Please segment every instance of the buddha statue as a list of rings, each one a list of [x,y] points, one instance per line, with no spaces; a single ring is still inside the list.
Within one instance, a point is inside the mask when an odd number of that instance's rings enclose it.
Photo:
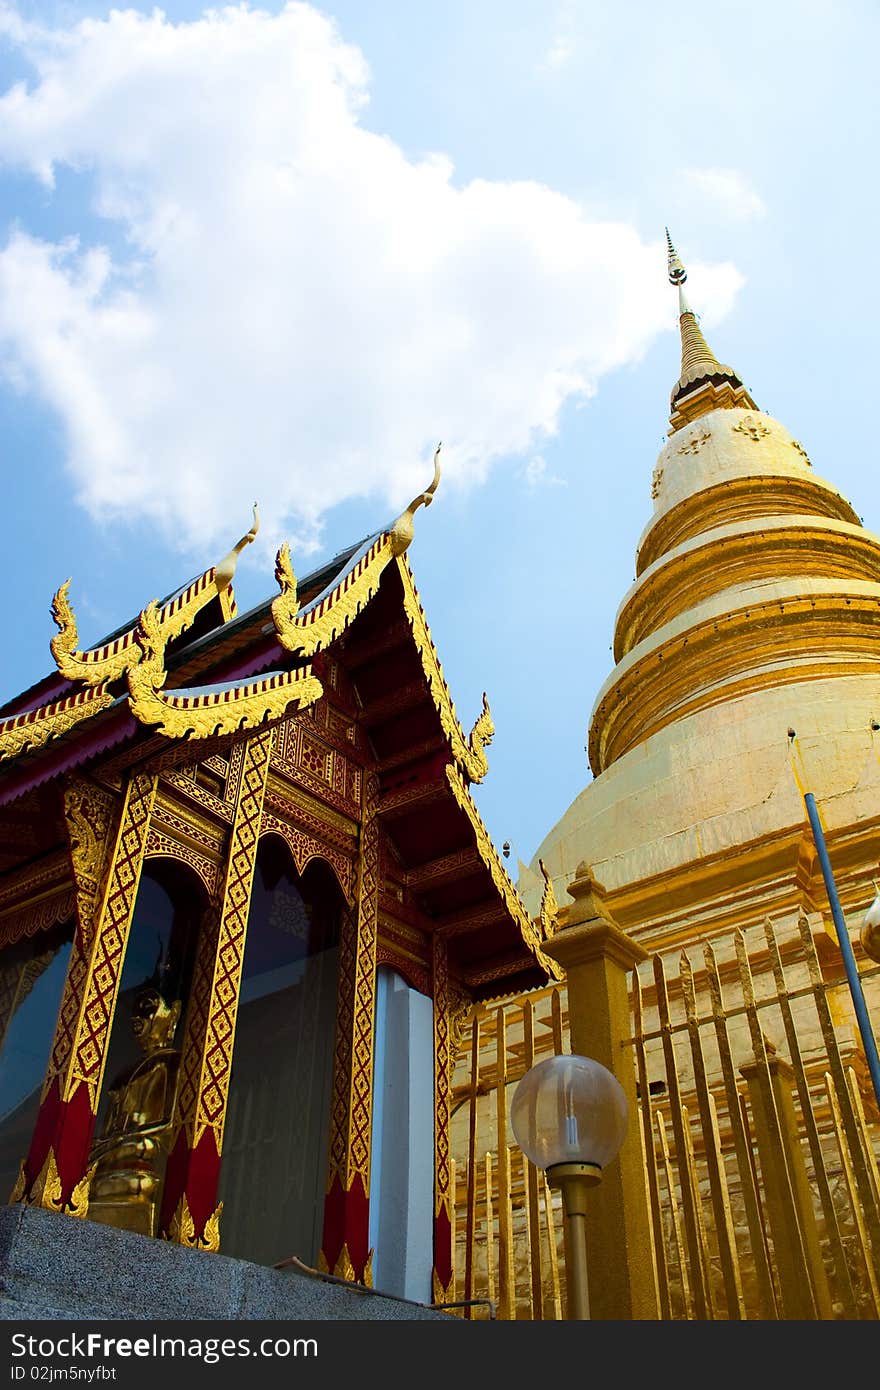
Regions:
[[[179,999],[169,1004],[152,981],[139,990],[132,1005],[132,1029],[144,1055],[113,1082],[108,1095],[108,1106],[101,1134],[93,1144],[89,1159],[91,1174],[88,1216],[96,1221],[150,1235],[157,1235],[162,1183],[169,1148],[180,1051],[172,1045],[182,1006]]]

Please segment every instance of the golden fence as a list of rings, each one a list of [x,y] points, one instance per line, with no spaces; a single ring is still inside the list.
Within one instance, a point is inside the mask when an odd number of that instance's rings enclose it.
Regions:
[[[632,1036],[621,1040],[621,1065],[635,1067],[640,1126],[661,1319],[875,1319],[880,1317],[880,1121],[839,951],[816,914],[765,923],[672,956],[656,955],[631,976]],[[511,1139],[508,1110],[515,1084],[537,1059],[569,1049],[565,987],[556,986],[477,1010],[457,1061],[454,1082],[453,1150],[456,1160],[456,1298],[488,1300],[464,1314],[512,1319],[551,1319],[565,1317],[564,1256],[560,1200]],[[868,1004],[880,985],[880,970],[862,956],[859,969]]]

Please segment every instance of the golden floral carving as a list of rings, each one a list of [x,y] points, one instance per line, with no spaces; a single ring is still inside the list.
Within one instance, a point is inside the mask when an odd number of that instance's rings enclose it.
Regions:
[[[475,1009],[471,999],[466,993],[456,990],[450,983],[449,992],[449,1007],[448,1011],[450,1052],[453,1057],[457,1054],[466,1035],[469,1035]]]
[[[703,428],[699,433],[695,433],[688,441],[680,446],[676,452],[680,455],[695,455],[700,452],[704,444],[708,442],[711,438],[711,432]]]
[[[751,416],[747,416],[738,424],[733,427],[733,432],[741,433],[754,442],[759,442],[770,434],[770,430],[767,425]]]
[[[23,1160],[20,1164],[18,1175],[8,1201],[10,1205],[20,1202],[24,1197],[27,1185],[26,1168]]]
[[[27,1184],[25,1166],[23,1162],[10,1199],[10,1204],[25,1200],[27,1205],[31,1205],[81,1218],[87,1217],[89,1202],[89,1189],[96,1165],[91,1166],[73,1189],[67,1202],[62,1201],[62,1185],[57,1167],[54,1150],[50,1147],[40,1171],[26,1196]]]
[[[802,457],[807,467],[812,467],[811,461],[803,445],[798,440],[791,440],[792,446]]]
[[[220,1251],[220,1220],[223,1208],[223,1201],[219,1202],[217,1207],[207,1221],[202,1236],[197,1236],[193,1219],[184,1193],[169,1225],[168,1239],[182,1245],[215,1253]]]
[[[111,794],[83,782],[74,781],[64,789],[64,811],[76,888],[78,919],[84,942],[87,946],[91,942],[98,896],[103,879],[111,823],[116,802]]]

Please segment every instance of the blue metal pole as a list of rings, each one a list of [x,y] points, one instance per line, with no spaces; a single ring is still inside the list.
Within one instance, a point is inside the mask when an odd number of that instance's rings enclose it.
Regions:
[[[803,795],[822,871],[824,881],[862,1040],[877,1102],[880,1107],[880,1060],[864,997],[848,931],[839,900],[818,812],[813,794],[808,792]]]

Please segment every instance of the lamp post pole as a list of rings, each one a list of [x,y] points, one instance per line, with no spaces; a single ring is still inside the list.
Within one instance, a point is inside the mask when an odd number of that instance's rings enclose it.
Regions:
[[[595,1060],[575,1054],[561,1054],[550,1057],[530,1068],[519,1082],[513,1096],[510,1115],[513,1134],[527,1158],[545,1171],[549,1186],[561,1192],[563,1209],[567,1301],[566,1316],[571,1320],[590,1319],[586,1228],[589,1189],[601,1182],[604,1167],[617,1156],[628,1127],[628,1107],[625,1092],[614,1074]]]
[[[566,1163],[551,1166],[546,1171],[549,1187],[561,1190],[564,1218],[565,1261],[568,1305],[567,1310],[568,1320],[589,1320],[590,1316],[586,1229],[588,1190],[601,1181],[601,1168],[591,1163]]]
[[[812,793],[808,792],[803,796],[821,868],[855,1012],[876,1099],[880,1107],[880,1060],[846,924],[841,907],[815,799]]]

